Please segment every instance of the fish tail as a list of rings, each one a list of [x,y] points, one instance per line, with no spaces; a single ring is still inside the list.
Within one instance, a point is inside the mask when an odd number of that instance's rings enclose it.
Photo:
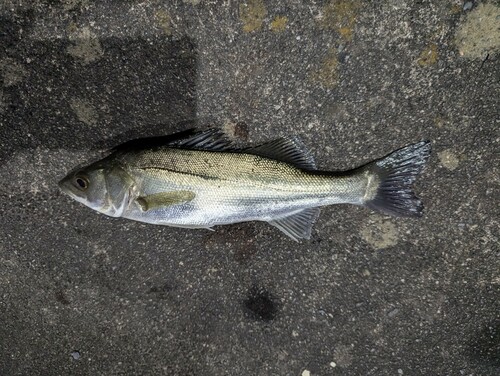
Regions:
[[[431,145],[429,141],[424,141],[407,146],[367,165],[363,168],[368,177],[368,182],[364,198],[364,205],[372,209],[397,217],[419,217],[422,215],[423,205],[421,201],[414,193],[412,186],[418,175],[425,166],[430,156],[431,150]]]

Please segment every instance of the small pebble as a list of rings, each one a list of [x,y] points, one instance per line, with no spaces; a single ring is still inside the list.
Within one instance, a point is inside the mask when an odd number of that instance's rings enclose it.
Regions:
[[[336,363],[332,361],[330,364],[331,367],[334,368],[336,367]]]
[[[397,315],[399,311],[400,310],[396,308],[392,310],[388,313],[388,316],[392,318],[393,317]]]
[[[402,369],[398,369],[397,371],[399,375],[403,375],[403,370]]]
[[[75,360],[76,360],[80,359],[80,355],[81,356],[79,351],[73,351],[71,354],[72,358]]]
[[[463,6],[463,10],[466,11],[468,11],[472,9],[473,7],[473,2],[471,1],[466,1]]]
[[[310,371],[306,369],[306,370],[303,371],[301,375],[304,376],[309,376],[311,375]]]

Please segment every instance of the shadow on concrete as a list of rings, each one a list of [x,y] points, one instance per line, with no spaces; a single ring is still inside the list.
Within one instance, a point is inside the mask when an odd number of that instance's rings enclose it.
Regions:
[[[491,367],[492,370],[500,370],[500,320],[494,320],[484,327],[478,332],[476,337],[471,340],[469,347],[469,355],[472,361],[478,364]]]
[[[165,38],[141,39],[99,38],[99,47],[92,61],[85,60],[85,49],[93,46],[75,47],[75,41],[54,39],[45,41],[35,41],[28,38],[16,40],[18,24],[4,17],[0,42],[4,45],[5,61],[13,64],[24,72],[24,77],[13,85],[4,81],[2,125],[0,129],[0,159],[18,150],[39,148],[50,149],[87,150],[107,148],[133,138],[168,134],[182,126],[182,122],[195,118],[196,47],[189,38],[173,41]]]

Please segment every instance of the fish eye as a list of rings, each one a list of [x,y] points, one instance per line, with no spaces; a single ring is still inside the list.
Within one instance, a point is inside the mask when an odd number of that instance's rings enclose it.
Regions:
[[[89,183],[88,179],[82,176],[76,176],[74,179],[74,185],[78,188],[82,190],[86,190],[88,188],[89,184]]]

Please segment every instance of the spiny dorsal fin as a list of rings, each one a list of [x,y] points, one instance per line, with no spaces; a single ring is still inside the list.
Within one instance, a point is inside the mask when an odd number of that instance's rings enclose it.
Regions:
[[[190,201],[194,199],[195,193],[191,191],[172,191],[170,192],[162,192],[137,198],[137,202],[141,207],[142,211],[146,211],[163,207],[167,207],[173,205],[185,203]]]
[[[256,155],[286,162],[300,168],[307,170],[316,170],[315,162],[313,157],[302,142],[298,137],[292,137],[288,138],[281,138],[259,146],[250,148],[244,151]]]
[[[211,128],[206,130],[195,133],[194,135],[188,138],[179,140],[171,143],[170,145],[175,147],[195,149],[201,150],[222,151],[234,150],[234,146],[231,142],[223,132],[215,128]]]
[[[311,235],[312,228],[320,213],[320,208],[309,208],[303,210],[299,212],[286,217],[270,221],[268,223],[278,228],[279,229],[291,238],[296,241],[303,238],[309,239]]]

